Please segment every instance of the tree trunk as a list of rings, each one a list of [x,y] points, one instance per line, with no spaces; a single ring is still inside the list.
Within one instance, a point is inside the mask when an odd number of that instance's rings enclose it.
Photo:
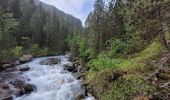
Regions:
[[[160,27],[161,31],[159,33],[161,45],[163,46],[163,48],[168,50],[168,45],[163,31],[162,18],[160,11],[161,13],[160,9],[160,5],[157,10],[157,15],[159,22],[161,29]]]

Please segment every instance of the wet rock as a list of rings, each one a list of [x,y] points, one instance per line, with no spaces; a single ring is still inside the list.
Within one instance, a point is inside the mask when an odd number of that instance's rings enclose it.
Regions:
[[[94,95],[94,91],[93,86],[92,86],[88,84],[84,84],[85,90],[85,96],[90,96],[87,94],[91,93],[90,94]]]
[[[35,90],[36,90],[36,86],[32,84],[26,84],[24,87],[26,93],[29,93]]]
[[[25,92],[23,88],[21,89],[15,89],[15,92],[14,93],[16,97],[24,95],[25,93]]]
[[[25,83],[25,82],[19,79],[15,79],[15,80],[10,82],[10,84],[14,86],[14,88],[19,88],[20,89],[24,87]]]
[[[53,65],[57,64],[61,62],[61,60],[57,58],[49,58],[40,62],[41,65]]]
[[[10,68],[11,68],[15,67],[10,64],[3,64],[0,68],[0,70],[4,70]]]
[[[0,100],[13,100],[12,96],[13,94],[13,90],[10,89],[10,86],[9,88],[7,84],[1,84],[0,87]]]
[[[64,70],[66,70],[70,72],[76,73],[78,70],[78,68],[73,64],[68,63],[70,64],[65,64],[64,66]]]
[[[75,100],[80,100],[85,99],[85,96],[83,95],[78,95]]]
[[[20,71],[24,71],[22,72],[26,71],[29,71],[30,69],[28,65],[24,65],[22,66],[21,66],[17,69]]]
[[[79,73],[74,73],[73,76],[77,79],[79,80],[83,78],[81,74]]]
[[[23,57],[19,58],[20,63],[24,64],[25,63],[30,62],[32,59],[32,55],[23,55]]]
[[[2,89],[10,89],[9,85],[7,84],[3,84],[1,85]]]
[[[13,97],[11,96],[7,97],[6,97],[3,99],[1,100],[13,100]]]
[[[3,71],[4,72],[13,72],[18,71],[17,68],[9,68]]]

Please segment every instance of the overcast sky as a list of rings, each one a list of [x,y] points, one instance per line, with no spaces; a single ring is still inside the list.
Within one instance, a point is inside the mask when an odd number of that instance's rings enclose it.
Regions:
[[[76,17],[82,20],[83,24],[85,20],[91,10],[92,10],[93,6],[93,0],[40,0],[40,1],[53,5],[59,9]]]

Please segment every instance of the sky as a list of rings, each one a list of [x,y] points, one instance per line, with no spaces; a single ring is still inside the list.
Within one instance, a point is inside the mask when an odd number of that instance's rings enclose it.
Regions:
[[[53,5],[57,8],[65,12],[66,13],[70,14],[78,18],[83,22],[81,23],[84,23],[88,15],[93,8],[93,6],[94,0],[39,0],[41,1],[48,4]]]

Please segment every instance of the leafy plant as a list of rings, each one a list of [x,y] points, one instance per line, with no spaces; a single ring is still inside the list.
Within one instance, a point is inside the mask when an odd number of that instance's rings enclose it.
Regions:
[[[88,63],[92,68],[94,70],[100,70],[111,69],[109,68],[113,69],[116,68],[116,67],[113,61],[111,60],[113,59],[110,59],[102,54],[100,54],[97,58],[97,59],[92,60]]]
[[[112,40],[108,41],[110,42],[110,51],[109,55],[112,57],[122,54],[123,54],[127,53],[129,49],[129,45],[128,44],[124,42],[119,39],[115,39],[117,40]]]

